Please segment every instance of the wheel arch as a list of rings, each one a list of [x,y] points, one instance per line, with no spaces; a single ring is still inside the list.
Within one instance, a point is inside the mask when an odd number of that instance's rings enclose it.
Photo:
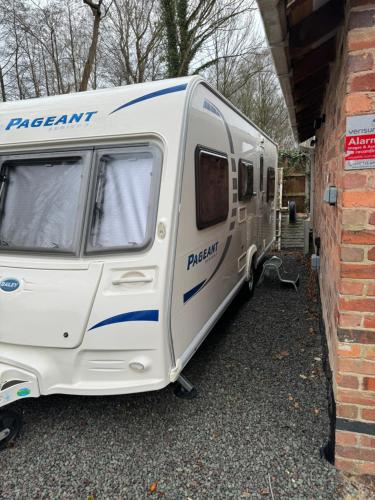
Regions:
[[[254,256],[256,255],[257,250],[257,246],[254,244],[249,247],[249,248],[247,252],[246,261],[246,271],[245,275],[246,277],[246,281],[249,281],[250,277],[251,270],[253,266],[253,262],[255,262]]]

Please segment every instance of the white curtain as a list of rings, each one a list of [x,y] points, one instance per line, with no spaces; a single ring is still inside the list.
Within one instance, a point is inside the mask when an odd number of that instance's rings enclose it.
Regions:
[[[133,246],[143,246],[147,237],[147,226],[153,168],[153,156],[150,152],[107,154],[101,158],[100,173],[98,187],[96,212],[94,216],[94,223],[90,238],[90,247],[99,249],[103,248]]]
[[[4,208],[0,222],[0,244],[3,248],[10,247],[21,247],[72,250],[81,186],[83,170],[83,162],[80,158],[74,163],[62,160],[50,159],[41,159],[32,163],[22,162],[9,162],[8,173],[9,181],[6,187]]]

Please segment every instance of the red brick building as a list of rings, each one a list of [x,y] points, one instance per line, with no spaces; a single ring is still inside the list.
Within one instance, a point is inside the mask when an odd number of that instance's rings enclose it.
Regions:
[[[316,140],[313,179],[313,237],[320,237],[320,262],[319,277],[322,311],[328,345],[334,397],[336,405],[335,432],[335,465],[350,472],[375,474],[375,137],[375,0],[258,0],[267,36],[288,108],[294,134],[299,143],[315,136]],[[325,191],[329,186],[337,187],[337,202],[330,205],[323,201]]]

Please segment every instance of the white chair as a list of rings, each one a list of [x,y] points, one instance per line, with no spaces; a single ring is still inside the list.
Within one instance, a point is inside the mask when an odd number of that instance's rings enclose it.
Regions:
[[[272,256],[271,258],[266,261],[263,265],[263,267],[259,282],[260,284],[263,280],[265,275],[276,274],[280,282],[293,285],[297,293],[298,291],[297,284],[299,280],[299,273],[293,280],[290,274],[284,268],[282,259],[276,256]]]

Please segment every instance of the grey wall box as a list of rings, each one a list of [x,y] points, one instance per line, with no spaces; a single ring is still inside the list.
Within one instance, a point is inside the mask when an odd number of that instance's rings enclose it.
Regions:
[[[324,196],[323,201],[329,204],[330,205],[336,205],[337,202],[338,190],[336,186],[330,186],[328,187],[327,187],[324,193]]]
[[[313,254],[311,257],[311,267],[313,271],[318,271],[320,267],[320,256],[316,254]]]

